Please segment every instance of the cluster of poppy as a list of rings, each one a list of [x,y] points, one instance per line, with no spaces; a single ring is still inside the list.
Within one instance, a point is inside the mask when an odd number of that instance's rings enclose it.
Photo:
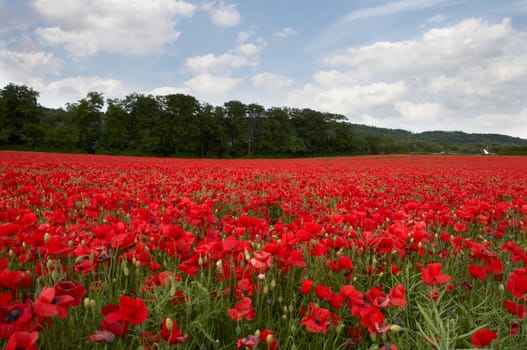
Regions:
[[[301,284],[296,288],[303,301],[294,306],[306,332],[327,334],[328,330],[347,328],[347,345],[366,341],[363,332],[372,335],[392,333],[398,327],[387,311],[408,306],[407,286],[399,283],[359,286],[352,281],[363,276],[398,275],[411,268],[429,290],[429,300],[437,300],[441,290],[473,289],[475,281],[491,279],[506,289],[502,307],[513,317],[508,336],[520,334],[527,311],[527,252],[516,240],[527,238],[527,165],[510,158],[455,157],[370,157],[351,159],[274,161],[168,160],[1,152],[0,157],[0,251],[4,252],[0,264],[0,338],[7,339],[6,349],[36,349],[40,332],[52,327],[52,318],[66,319],[70,310],[101,290],[99,274],[118,264],[132,264],[146,272],[139,288],[100,308],[100,329],[88,331],[88,342],[112,342],[150,318],[149,301],[158,288],[170,288],[173,306],[188,302],[186,291],[173,287],[183,280],[198,278],[201,272],[211,272],[216,281],[235,281],[229,289],[221,292],[233,298],[224,315],[234,322],[254,322],[260,313],[254,304],[270,271],[285,279],[291,271],[302,270]],[[152,333],[141,334],[145,344],[153,344],[162,340],[171,344],[187,342],[191,336],[180,329],[173,315],[167,315]],[[277,330],[267,329],[235,340],[236,347],[278,349]],[[473,346],[484,347],[499,338],[497,331],[480,327],[470,336]],[[330,286],[311,275],[314,261],[344,284]],[[465,262],[462,280],[443,271],[446,259]],[[177,261],[177,270],[167,271],[166,258]],[[51,280],[57,281],[53,286],[38,287]],[[72,281],[80,279],[91,282],[84,285]],[[411,263],[416,256],[424,262]],[[383,347],[396,350],[394,343]]]

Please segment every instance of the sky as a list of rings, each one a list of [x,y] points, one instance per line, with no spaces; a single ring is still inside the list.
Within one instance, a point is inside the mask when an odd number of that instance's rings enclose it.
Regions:
[[[350,122],[380,127],[399,128],[417,132],[429,130],[458,130],[474,133],[497,133],[527,138],[527,0],[403,0],[397,1],[357,0],[236,0],[0,0],[0,88],[10,83],[28,85],[40,93],[39,101],[43,106],[56,108],[78,101],[90,91],[102,92],[105,98],[123,98],[132,93],[160,95],[179,93],[190,94],[202,102],[218,106],[233,99],[265,106],[308,108],[345,115]]]

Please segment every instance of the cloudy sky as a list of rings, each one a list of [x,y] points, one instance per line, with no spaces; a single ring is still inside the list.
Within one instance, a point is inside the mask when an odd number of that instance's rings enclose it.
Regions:
[[[390,1],[364,0],[185,0],[0,0],[0,88],[10,83],[25,84],[40,92],[40,104],[50,107],[59,107],[84,97],[88,91],[100,91],[107,98],[122,98],[133,92],[152,94],[187,93],[214,105],[235,99],[248,103],[255,102],[267,106],[307,107],[346,115],[351,122],[384,127],[408,129],[415,132],[427,130],[461,130],[469,132],[494,132],[527,138],[527,0],[412,0]]]

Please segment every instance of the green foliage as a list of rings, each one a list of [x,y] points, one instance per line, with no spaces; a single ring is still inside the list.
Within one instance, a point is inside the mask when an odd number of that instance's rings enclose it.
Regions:
[[[255,103],[247,105],[239,101],[229,101],[218,107],[199,102],[194,96],[182,94],[159,96],[131,94],[122,99],[109,99],[104,103],[103,95],[97,92],[91,92],[84,98],[67,106],[67,110],[43,108],[37,104],[38,93],[29,87],[10,84],[0,90],[0,147],[33,150],[161,156],[236,158],[245,157],[298,157],[344,155],[426,153],[441,153],[482,154],[484,148],[495,154],[527,154],[527,140],[494,134],[472,134],[436,131],[415,134],[405,130],[379,128],[349,123],[343,115],[319,112],[314,110],[282,107],[265,108]]]

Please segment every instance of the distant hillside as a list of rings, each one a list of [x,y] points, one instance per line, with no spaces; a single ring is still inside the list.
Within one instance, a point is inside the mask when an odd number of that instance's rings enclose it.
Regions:
[[[351,124],[354,134],[359,135],[364,135],[387,136],[396,140],[421,141],[427,141],[442,144],[462,145],[471,144],[486,144],[490,145],[497,144],[520,145],[527,145],[527,140],[521,138],[498,134],[467,133],[460,131],[429,131],[418,133],[413,133],[407,130],[382,128],[357,124]]]

